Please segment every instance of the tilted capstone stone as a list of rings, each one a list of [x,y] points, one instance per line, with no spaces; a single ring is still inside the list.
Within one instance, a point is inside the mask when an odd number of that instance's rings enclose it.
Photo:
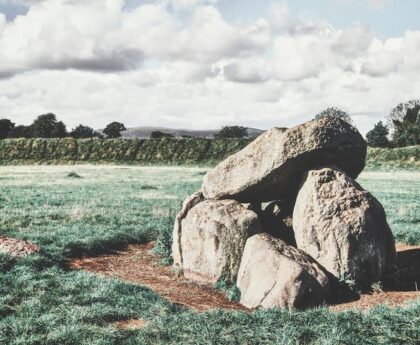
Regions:
[[[356,128],[344,121],[334,118],[317,119],[286,130],[273,128],[260,136],[241,151],[229,157],[205,175],[202,188],[205,199],[233,199],[243,202],[262,202],[282,199],[296,192],[300,183],[302,174],[309,170],[317,167],[331,164],[339,167],[352,177],[357,177],[364,167],[367,149],[366,143]]]

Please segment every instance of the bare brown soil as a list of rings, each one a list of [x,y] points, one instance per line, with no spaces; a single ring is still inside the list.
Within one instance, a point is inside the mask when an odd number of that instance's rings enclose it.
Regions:
[[[191,282],[173,271],[171,267],[163,266],[159,263],[159,258],[150,253],[154,243],[150,243],[145,245],[131,245],[124,251],[120,251],[110,254],[94,257],[74,259],[70,262],[70,268],[77,269],[82,269],[96,273],[102,276],[118,278],[130,282],[146,286],[153,290],[164,298],[173,302],[201,312],[213,309],[240,310],[248,310],[238,303],[228,301],[224,294],[215,289],[210,286],[202,285]]]
[[[129,245],[125,251],[117,251],[106,255],[73,259],[69,264],[71,269],[83,269],[107,277],[111,277],[146,286],[153,290],[164,298],[173,302],[201,312],[213,309],[238,310],[251,311],[237,303],[228,301],[224,294],[209,286],[197,284],[186,279],[182,276],[173,271],[171,267],[163,266],[159,263],[159,258],[151,254],[153,243],[143,245]],[[334,311],[350,309],[366,310],[376,305],[383,304],[393,307],[403,305],[410,301],[420,298],[420,246],[397,245],[398,266],[396,283],[385,291],[379,290],[370,294],[362,294],[359,299],[350,302],[338,304],[329,308]],[[136,323],[142,320],[128,320],[121,323],[120,327],[130,328],[130,322]]]
[[[13,257],[19,257],[38,253],[40,251],[40,247],[35,244],[31,242],[8,237],[0,236],[0,253],[9,255]]]
[[[144,328],[148,326],[149,322],[145,320],[141,319],[132,319],[128,320],[124,320],[113,323],[113,325],[115,328],[127,330],[134,330]]]

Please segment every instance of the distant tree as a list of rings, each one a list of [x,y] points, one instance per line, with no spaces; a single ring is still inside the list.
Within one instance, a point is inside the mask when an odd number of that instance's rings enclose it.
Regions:
[[[150,137],[150,138],[154,139],[167,138],[174,138],[174,136],[168,133],[166,133],[159,131],[152,131]]]
[[[401,103],[392,110],[389,116],[389,123],[392,129],[392,144],[395,146],[400,147],[420,144],[420,100],[412,100],[405,103]]]
[[[32,124],[30,127],[31,131],[31,136],[37,138],[61,138],[67,136],[66,125],[61,121],[57,121],[56,115],[51,113],[38,116],[36,120]]]
[[[366,140],[368,145],[372,147],[388,147],[390,146],[390,142],[388,138],[389,131],[387,127],[383,125],[382,121],[380,121],[376,124],[375,124],[374,128],[366,134]]]
[[[389,116],[388,117],[389,123],[392,127],[393,126],[395,125],[394,121],[403,122],[404,118],[406,115],[408,110],[410,110],[420,106],[420,100],[416,99],[413,99],[413,100],[406,101],[408,102],[398,104],[395,108],[393,108]]]
[[[215,138],[219,139],[230,138],[243,138],[248,136],[248,131],[246,127],[238,126],[224,126],[216,135],[215,133]]]
[[[52,133],[52,137],[55,138],[63,138],[68,136],[68,132],[67,131],[66,126],[62,121],[58,121],[56,124]]]
[[[0,139],[3,139],[8,137],[15,126],[15,124],[8,119],[0,119]]]
[[[9,137],[14,138],[30,138],[31,136],[31,130],[30,126],[19,125],[19,126],[14,127],[9,134]]]
[[[315,116],[315,119],[330,118],[338,118],[350,124],[354,123],[353,122],[349,114],[346,112],[336,107],[329,107],[321,112]]]
[[[70,136],[77,139],[82,138],[88,138],[97,137],[101,137],[100,133],[97,132],[92,128],[88,126],[83,126],[85,125],[80,124],[70,132]]]
[[[119,138],[121,137],[121,133],[122,131],[126,131],[124,124],[117,122],[113,122],[109,124],[108,124],[104,130],[103,129],[103,133],[108,137],[106,138]]]

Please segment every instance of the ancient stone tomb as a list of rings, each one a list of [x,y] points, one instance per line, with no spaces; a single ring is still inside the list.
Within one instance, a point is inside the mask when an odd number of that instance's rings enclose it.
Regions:
[[[364,168],[366,156],[366,143],[360,134],[353,126],[339,119],[326,118],[308,122],[285,131],[275,128],[263,134],[241,151],[229,157],[206,175],[201,189],[185,200],[175,221],[172,250],[175,267],[181,270],[186,277],[199,282],[214,283],[222,279],[236,284],[241,293],[240,303],[251,308],[269,308],[273,307],[304,308],[326,304],[337,292],[338,282],[346,282],[356,287],[367,288],[377,282],[382,282],[392,278],[395,264],[395,243],[382,206],[370,193],[366,191],[354,180]]]

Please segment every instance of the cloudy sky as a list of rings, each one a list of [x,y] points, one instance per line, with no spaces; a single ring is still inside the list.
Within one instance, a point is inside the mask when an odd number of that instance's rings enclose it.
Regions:
[[[52,111],[71,128],[80,123],[99,128],[114,120],[122,121],[126,126],[164,126],[178,128],[204,129],[236,124],[266,129],[275,126],[291,126],[312,118],[316,113],[329,106],[338,106],[350,113],[359,129],[364,133],[376,122],[386,117],[392,107],[402,101],[420,97],[420,1],[412,0],[177,0],[0,0],[0,117],[7,117],[19,124],[29,124],[39,114]]]

